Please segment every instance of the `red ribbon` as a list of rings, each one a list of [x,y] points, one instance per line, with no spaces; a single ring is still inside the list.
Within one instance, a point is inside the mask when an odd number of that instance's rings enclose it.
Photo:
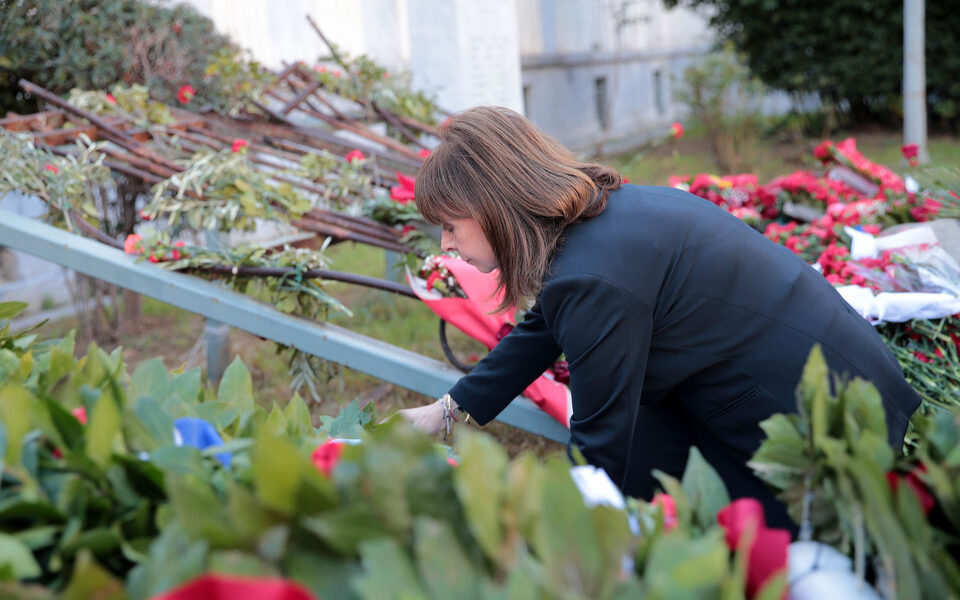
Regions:
[[[151,598],[150,600],[316,600],[315,596],[298,584],[280,579],[238,577],[213,574],[207,574],[186,583],[175,589]]]

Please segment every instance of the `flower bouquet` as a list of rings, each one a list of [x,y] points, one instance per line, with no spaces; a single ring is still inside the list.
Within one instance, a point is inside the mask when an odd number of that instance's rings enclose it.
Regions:
[[[492,349],[513,327],[510,317],[514,311],[490,314],[500,303],[502,295],[496,293],[496,273],[485,274],[458,258],[445,255],[429,256],[415,275],[408,270],[407,275],[409,284],[416,295],[443,320],[453,325],[472,338],[484,344],[488,349]],[[535,380],[522,394],[562,424],[569,426],[569,420],[572,409],[570,393],[566,386],[554,380],[552,373],[548,372]]]

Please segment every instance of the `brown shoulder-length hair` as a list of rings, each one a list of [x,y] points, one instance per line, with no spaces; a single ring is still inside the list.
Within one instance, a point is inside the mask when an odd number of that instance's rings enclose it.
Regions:
[[[450,118],[442,128],[441,141],[422,165],[415,182],[415,202],[423,217],[436,225],[456,218],[472,218],[477,221],[491,246],[498,264],[498,290],[504,290],[503,302],[497,310],[526,304],[536,296],[549,267],[551,257],[566,228],[575,222],[599,215],[605,208],[609,192],[620,187],[622,178],[613,168],[578,161],[571,152],[524,117],[506,107],[474,107]]]

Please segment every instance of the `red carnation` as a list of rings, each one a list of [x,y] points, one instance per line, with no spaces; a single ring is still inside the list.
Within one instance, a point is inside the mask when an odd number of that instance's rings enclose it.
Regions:
[[[360,151],[355,149],[344,156],[348,163],[353,163],[357,161],[362,161],[366,159],[365,155]]]
[[[676,139],[678,139],[682,137],[684,133],[684,129],[682,124],[678,122],[674,122],[671,126],[671,136]]]
[[[396,171],[396,175],[398,179],[399,185],[390,187],[390,199],[405,205],[415,198],[415,178],[406,176]]]
[[[656,494],[651,501],[651,505],[660,507],[663,515],[664,530],[669,531],[673,529],[677,526],[677,511],[674,499],[669,494]]]
[[[185,104],[189,103],[194,96],[195,92],[194,88],[189,84],[185,84],[178,89],[177,95],[177,99],[181,104]]]
[[[174,260],[180,260],[186,253],[182,253],[179,249],[184,247],[185,243],[183,241],[179,241],[174,244],[174,248],[172,251],[172,256]]]
[[[138,234],[129,234],[124,243],[124,252],[128,254],[138,254],[142,253],[142,249],[141,244],[142,240],[142,236]]]
[[[917,166],[919,153],[919,148],[917,144],[909,144],[901,146],[901,151],[904,157],[908,160],[908,164],[912,167]]]
[[[821,161],[823,164],[831,160],[833,156],[833,151],[834,145],[831,140],[824,141],[815,148],[813,152],[814,157]]]
[[[238,153],[244,148],[248,147],[248,143],[246,139],[238,138],[233,141],[232,147],[232,153]]]
[[[80,423],[85,425],[88,421],[88,417],[87,412],[85,407],[81,406],[72,410],[71,413]]]
[[[339,460],[342,452],[343,441],[329,440],[316,448],[313,452],[311,458],[314,465],[325,475],[329,477]]]

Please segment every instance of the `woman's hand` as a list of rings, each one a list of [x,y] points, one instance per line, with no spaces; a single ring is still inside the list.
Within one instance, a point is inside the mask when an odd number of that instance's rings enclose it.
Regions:
[[[435,435],[444,429],[444,416],[445,410],[440,400],[424,406],[400,410],[398,413],[420,431],[429,435]]]

